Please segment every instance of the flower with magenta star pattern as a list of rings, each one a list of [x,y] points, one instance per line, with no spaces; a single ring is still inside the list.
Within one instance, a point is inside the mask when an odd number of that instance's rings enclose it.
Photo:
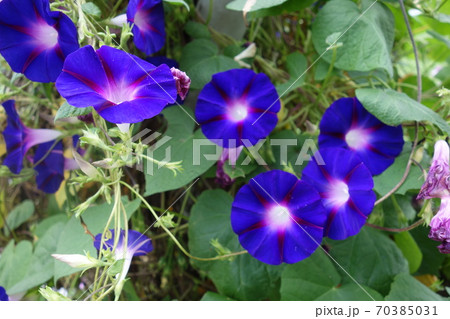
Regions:
[[[0,301],[9,301],[9,296],[7,294],[5,289],[3,288],[5,287],[0,286]]]
[[[383,123],[367,111],[358,100],[355,96],[354,98],[342,98],[331,104],[324,114],[320,123],[319,147],[342,147],[350,150],[358,154],[361,159],[374,175],[380,174],[390,166],[394,161],[395,157],[401,153],[404,144],[402,126],[393,127]]]
[[[127,19],[130,24],[133,24],[132,30],[134,42],[137,48],[146,54],[150,55],[160,50],[164,46],[166,38],[165,27],[164,10],[162,0],[130,0],[127,10]]]
[[[206,137],[215,143],[225,148],[254,145],[260,140],[266,138],[276,126],[278,120],[277,113],[280,109],[279,97],[274,86],[265,74],[257,74],[251,70],[241,69],[234,69],[213,75],[212,79],[200,92],[195,112],[197,121],[200,123],[202,131]]]
[[[298,179],[295,175],[279,170],[275,170],[257,175],[238,191],[232,204],[231,221],[233,231],[238,234],[240,243],[252,256],[261,261],[270,264],[277,265],[283,263],[295,263],[308,257],[315,251],[322,241],[323,229],[327,216],[319,194],[312,186]]]
[[[3,135],[6,143],[7,155],[3,162],[14,174],[19,174],[23,167],[23,159],[28,150],[33,146],[43,143],[51,141],[57,138],[62,134],[59,131],[47,129],[32,129],[25,126],[21,121],[15,107],[15,102],[12,100],[2,103],[7,115],[7,126],[3,132]]]
[[[155,116],[160,113],[167,104],[176,102],[177,92],[175,81],[170,69],[167,65],[155,66],[137,57],[120,50],[107,46],[103,46],[96,51],[90,46],[85,46],[68,56],[64,64],[63,71],[56,81],[56,86],[60,94],[67,99],[68,103],[76,107],[87,107],[92,106],[106,120],[113,123],[136,123]]]
[[[78,49],[77,29],[69,17],[61,12],[51,11],[48,0],[2,0],[0,4],[0,53],[8,63],[14,72],[23,73],[28,79],[38,82],[54,82],[61,72],[66,56]]]
[[[323,203],[327,212],[328,216],[324,232],[324,235],[332,239],[341,240],[358,233],[366,221],[374,206],[376,196],[372,189],[374,185],[371,173],[356,153],[342,148],[323,148],[325,149],[318,149],[324,161],[324,165],[319,165],[315,157],[304,169],[302,173],[302,179],[315,187],[318,191],[323,199]]]

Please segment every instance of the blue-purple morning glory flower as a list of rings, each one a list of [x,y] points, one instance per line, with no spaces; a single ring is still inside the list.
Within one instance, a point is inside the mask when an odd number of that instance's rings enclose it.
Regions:
[[[121,272],[117,277],[119,285],[123,285],[123,282],[128,272],[133,256],[142,256],[147,254],[153,250],[153,246],[150,238],[143,234],[137,231],[132,230],[128,230],[127,246],[125,247],[124,243],[125,239],[125,231],[121,229],[120,233],[117,246],[114,252],[114,255],[117,260],[125,259],[124,263],[123,268]],[[111,235],[110,239],[104,241],[103,249],[107,249],[112,250],[114,246],[115,236],[115,232],[112,228],[110,231]],[[102,238],[102,234],[95,235],[94,247],[98,250],[100,250]]]
[[[295,175],[279,170],[275,170],[257,175],[238,191],[232,204],[231,221],[233,231],[238,234],[240,243],[252,256],[261,261],[270,264],[277,265],[283,263],[295,263],[308,257],[315,251],[322,241],[323,229],[327,216],[319,194],[312,186],[298,179]]]
[[[44,143],[39,145],[35,153],[34,162],[39,164],[35,166],[36,173],[37,171],[36,181],[38,188],[46,193],[51,194],[57,192],[64,178],[65,158],[63,155],[63,144],[60,140],[55,146],[53,142]]]
[[[67,99],[68,103],[76,107],[87,107],[91,106],[105,119],[110,122],[119,124],[124,123],[135,123],[155,116],[160,113],[167,104],[173,103],[178,95],[174,78],[168,66],[164,65],[157,67],[137,57],[120,50],[107,46],[103,46],[96,51],[90,46],[85,46],[68,56],[64,64],[63,71],[56,81],[56,86],[60,94]]]
[[[146,54],[150,55],[160,50],[164,46],[166,38],[165,27],[164,10],[162,0],[130,0],[127,9],[127,19],[130,24],[133,24],[132,31],[134,37],[133,39],[137,48]]]
[[[331,104],[324,114],[320,123],[319,148],[330,147],[342,147],[350,150],[358,154],[365,165],[369,168],[373,175],[381,174],[385,170],[394,162],[395,157],[401,153],[404,144],[402,126],[393,127],[383,123],[365,109],[355,96],[352,98],[342,98]]]
[[[11,67],[14,72],[23,73],[28,79],[38,82],[54,82],[61,72],[65,57],[79,48],[77,36],[77,30],[71,19],[61,12],[50,11],[49,0],[2,0],[0,4],[0,53]]]
[[[179,65],[177,61],[166,57],[166,56],[151,56],[147,57],[146,56],[145,60],[154,65],[157,66],[164,64],[168,65],[171,68],[179,68]]]
[[[6,289],[5,291],[4,287],[0,286],[0,301],[9,301],[9,298],[7,294],[6,293]]]
[[[245,144],[245,146],[254,145],[260,140],[266,138],[275,127],[278,121],[277,113],[280,109],[279,97],[274,86],[265,74],[257,74],[251,70],[241,69],[234,69],[213,75],[212,79],[200,92],[195,112],[197,119],[205,136],[220,146],[227,148],[234,148]]]
[[[315,157],[304,169],[302,173],[302,179],[315,187],[319,192],[323,199],[323,203],[327,212],[328,216],[324,231],[324,235],[333,239],[341,240],[353,235],[357,234],[365,223],[374,206],[376,196],[372,189],[374,185],[372,176],[370,171],[361,160],[357,153],[341,148],[324,148],[319,150],[324,161],[324,165],[319,165]]]
[[[5,165],[15,174],[19,174],[23,167],[23,159],[28,150],[33,146],[39,144],[51,141],[57,138],[62,134],[59,131],[47,129],[32,129],[25,126],[21,121],[15,107],[15,102],[11,100],[2,103],[7,115],[7,126],[3,132],[3,135],[6,143],[7,155],[2,163]]]
[[[444,140],[440,140],[435,143],[433,159],[426,179],[416,199],[421,199],[442,198],[450,196],[450,177],[449,156],[450,150],[448,144]]]

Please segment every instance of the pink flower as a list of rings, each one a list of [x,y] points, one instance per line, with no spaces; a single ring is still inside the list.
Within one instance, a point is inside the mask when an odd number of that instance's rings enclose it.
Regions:
[[[439,140],[435,145],[435,149],[433,158],[432,162],[427,178],[420,191],[416,199],[422,199],[441,198],[445,197],[450,196],[450,180],[449,157],[450,150],[448,145],[444,140]]]
[[[178,69],[172,66],[171,71],[173,76],[176,82],[177,93],[183,101],[186,97],[188,93],[190,87],[191,81],[190,79],[185,72],[181,71]]]

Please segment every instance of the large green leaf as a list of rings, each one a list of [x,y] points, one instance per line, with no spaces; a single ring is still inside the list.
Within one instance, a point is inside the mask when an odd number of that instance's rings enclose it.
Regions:
[[[401,124],[405,122],[416,121],[422,122],[427,121],[435,125],[445,133],[450,134],[450,126],[439,115],[429,108],[421,104],[404,94],[390,89],[356,89],[356,95],[359,100],[366,109],[380,120],[386,124],[394,126]]]
[[[191,89],[202,89],[211,79],[213,74],[240,67],[238,63],[229,57],[219,54],[217,45],[209,39],[201,38],[188,43],[183,49],[180,61],[180,66],[187,74],[191,80]]]
[[[330,253],[341,266],[338,269],[342,276],[343,283],[354,283],[353,279],[362,285],[368,286],[384,295],[388,293],[390,284],[396,275],[403,272],[408,272],[408,264],[401,252],[393,241],[379,231],[366,227],[364,227],[359,234],[342,241],[332,241],[330,244],[331,248]]]
[[[146,195],[150,195],[170,190],[177,189],[190,183],[197,177],[204,173],[212,166],[220,156],[217,151],[217,146],[204,137],[200,129],[193,132],[195,123],[192,119],[192,114],[189,109],[182,110],[177,106],[165,109],[163,113],[168,122],[168,129],[164,136],[172,138],[167,142],[162,144],[154,150],[152,157],[158,160],[163,160],[166,155],[166,150],[171,150],[170,162],[182,161],[183,171],[174,176],[172,171],[163,167],[158,169],[157,165],[149,166],[152,163],[144,163],[144,172],[146,175]],[[197,149],[194,145],[202,144]],[[208,154],[209,158],[205,158],[204,154]],[[189,112],[190,116],[186,113]]]
[[[240,300],[277,299],[279,294],[280,274],[283,266],[273,266],[267,265],[255,259],[249,255],[238,255],[231,261],[226,260],[205,262],[201,261],[193,261],[194,266],[208,275],[214,283],[220,295]],[[210,244],[211,240],[217,239],[222,246],[234,252],[243,250],[236,235],[232,230],[230,220],[231,206],[233,198],[223,190],[207,190],[198,197],[197,203],[193,206],[189,223],[189,246],[191,254],[201,257],[212,257],[216,256],[215,248]]]
[[[312,26],[313,40],[314,47],[319,54],[325,53],[322,58],[331,63],[333,52],[326,49],[336,40],[330,41],[331,38],[336,39],[341,36],[337,42],[342,44],[337,50],[335,67],[349,71],[369,71],[378,68],[384,69],[392,76],[393,70],[390,55],[393,46],[394,34],[394,19],[391,12],[380,2],[374,4],[368,9],[373,2],[371,1],[363,1],[363,5],[361,9],[352,0],[332,0],[324,5],[316,17]]]
[[[404,273],[396,276],[392,285],[391,290],[387,296],[386,295],[386,300],[391,301],[438,301],[447,300],[432,291],[413,277],[408,274]]]
[[[383,300],[383,298],[377,291],[365,286],[359,286],[355,283],[345,283],[341,285],[342,278],[334,264],[326,254],[319,248],[312,256],[298,263],[286,266],[282,274],[281,289],[281,300],[288,300],[304,301],[317,300],[326,300],[330,301],[345,300],[364,300],[369,301],[374,300]]]
[[[16,246],[12,240],[4,250],[1,255],[0,262],[0,286],[3,286],[6,290],[8,294],[17,293],[17,291],[11,291],[10,287],[11,288],[17,283],[22,280],[27,273],[30,266],[33,253],[32,252],[33,247],[31,241],[21,241]]]

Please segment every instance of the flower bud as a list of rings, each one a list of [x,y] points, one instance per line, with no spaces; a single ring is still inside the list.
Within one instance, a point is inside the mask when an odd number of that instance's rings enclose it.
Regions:
[[[53,257],[58,260],[65,263],[74,268],[89,268],[102,266],[104,263],[92,257],[79,254],[52,254],[52,258]]]
[[[185,72],[183,72],[176,68],[172,67],[171,70],[173,76],[176,82],[177,93],[183,101],[186,97],[190,87],[191,81],[190,79]]]
[[[431,230],[429,235],[429,239],[430,238],[437,241],[450,242],[450,196],[442,199],[441,201],[441,205],[438,212],[432,219],[430,223]],[[449,244],[447,242],[446,246],[449,248]]]
[[[450,196],[450,181],[449,158],[449,154],[450,152],[448,144],[444,140],[439,140],[435,145],[435,149],[433,158],[432,162],[427,178],[420,191],[416,199],[444,198],[442,197]]]

